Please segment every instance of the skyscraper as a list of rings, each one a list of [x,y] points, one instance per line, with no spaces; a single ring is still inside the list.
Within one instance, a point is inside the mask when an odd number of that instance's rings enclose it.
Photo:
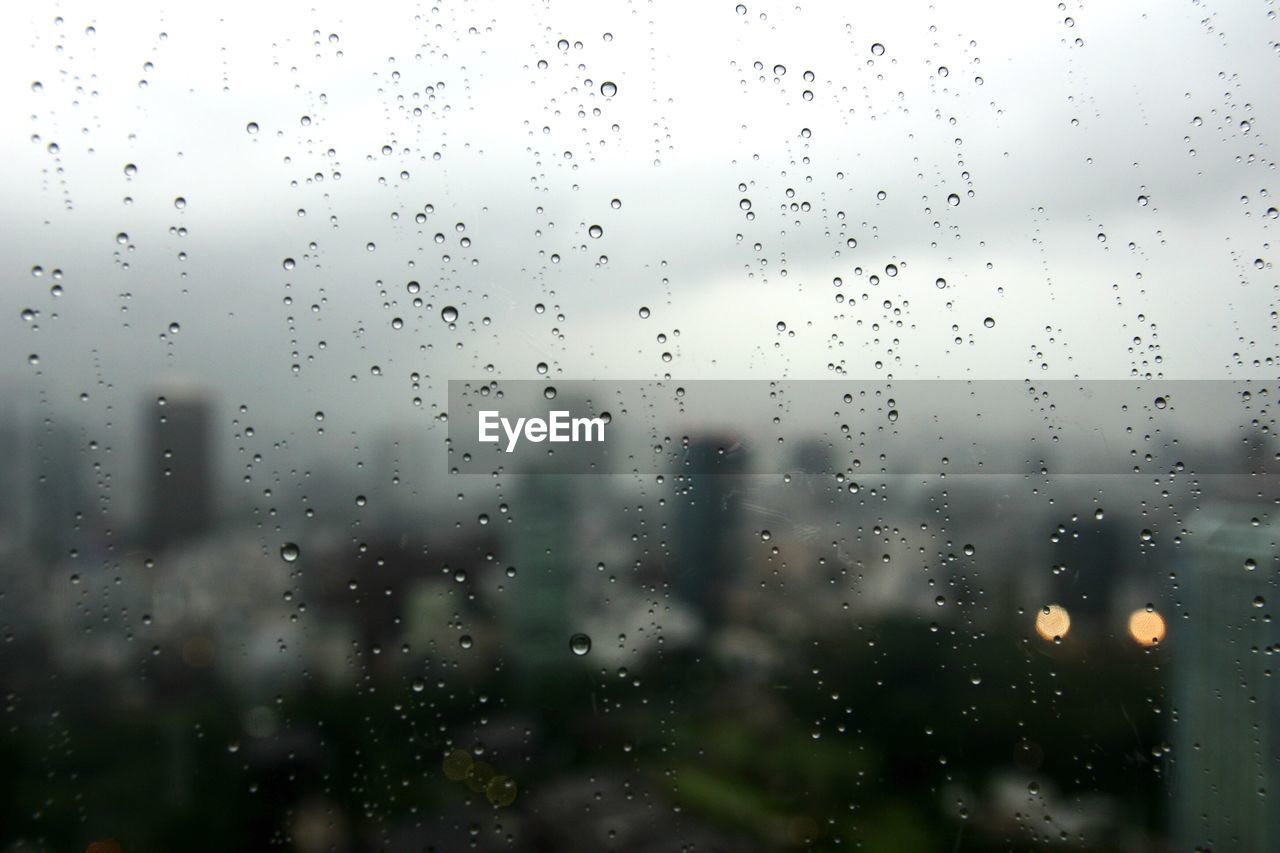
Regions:
[[[74,428],[60,422],[43,425],[33,436],[35,469],[29,497],[31,509],[30,541],[37,554],[48,560],[65,558],[77,539],[81,519],[88,510],[83,474],[87,466]]]
[[[215,517],[212,420],[213,403],[197,390],[182,386],[165,388],[146,412],[143,477],[145,514],[144,531],[146,540],[152,547],[162,547],[200,536],[213,528]]]
[[[726,594],[741,573],[740,528],[740,476],[747,471],[747,454],[734,439],[722,436],[702,436],[690,440],[677,472],[677,483],[682,485],[680,498],[674,502],[676,540],[674,555],[673,585],[680,596],[701,618],[707,627],[719,627],[726,615]]]
[[[1280,687],[1272,675],[1269,651],[1276,636],[1270,622],[1273,563],[1276,529],[1252,519],[1267,516],[1255,502],[1208,506],[1192,532],[1193,550],[1178,573],[1186,619],[1176,621],[1171,630],[1175,708],[1173,764],[1175,806],[1172,811],[1175,840],[1185,850],[1280,850],[1280,811],[1272,801],[1280,789]]]

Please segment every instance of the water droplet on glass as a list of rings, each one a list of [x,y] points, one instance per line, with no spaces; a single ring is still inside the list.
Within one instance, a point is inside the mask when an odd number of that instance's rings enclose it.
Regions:
[[[300,557],[300,550],[297,544],[290,542],[281,546],[280,553],[282,559],[287,562],[294,562]]]
[[[874,43],[871,47],[871,53],[876,56],[880,56],[884,54],[885,48],[883,44],[879,43]]]
[[[441,316],[444,321],[448,323],[453,323],[459,318],[458,310],[452,306],[445,306],[441,312]]]
[[[590,651],[592,643],[590,637],[582,633],[575,633],[570,638],[570,649],[575,656],[584,656]]]
[[[598,239],[603,236],[603,230],[601,226],[597,225],[593,225],[589,227],[588,232],[590,237]]]
[[[616,84],[610,81],[607,81],[601,84],[600,89],[601,93],[606,97],[613,97],[617,92],[617,88]]]

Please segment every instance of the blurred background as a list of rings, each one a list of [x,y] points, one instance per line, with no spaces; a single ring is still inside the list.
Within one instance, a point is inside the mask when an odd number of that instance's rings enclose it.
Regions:
[[[0,851],[285,851],[1280,850],[1280,699],[1274,679],[1277,536],[1275,154],[1271,147],[1280,39],[1274,4],[987,4],[529,3],[478,0],[381,6],[62,4],[14,10],[0,36],[0,272]],[[912,382],[1123,382],[1110,468],[1088,468],[1096,447],[1061,439],[1051,398],[1038,397],[1031,422],[983,427],[937,415],[895,446],[930,460],[908,474],[876,442],[899,416],[752,401],[680,421],[640,414],[659,461],[598,475],[525,464],[463,472],[450,436],[449,382],[702,381],[819,379],[891,395]],[[1007,436],[1023,467],[951,477],[924,442],[964,446]],[[1223,404],[1196,407],[1194,436],[1162,432],[1160,412],[1186,399],[1149,393],[1166,379],[1221,383]]]

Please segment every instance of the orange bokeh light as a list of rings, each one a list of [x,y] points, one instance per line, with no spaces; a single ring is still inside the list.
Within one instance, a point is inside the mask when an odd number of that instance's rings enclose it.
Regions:
[[[1162,616],[1153,610],[1141,609],[1135,611],[1129,616],[1128,629],[1132,638],[1141,645],[1150,647],[1158,644],[1164,640],[1166,632],[1166,624]]]

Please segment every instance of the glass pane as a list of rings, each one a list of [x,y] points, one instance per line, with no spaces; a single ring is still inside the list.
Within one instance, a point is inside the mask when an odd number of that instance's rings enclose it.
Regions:
[[[709,3],[93,4],[15,7],[3,32],[0,389],[0,851],[256,851],[1280,850],[1280,698],[1272,671],[1277,642],[1277,361],[1276,12],[1270,5]]]

